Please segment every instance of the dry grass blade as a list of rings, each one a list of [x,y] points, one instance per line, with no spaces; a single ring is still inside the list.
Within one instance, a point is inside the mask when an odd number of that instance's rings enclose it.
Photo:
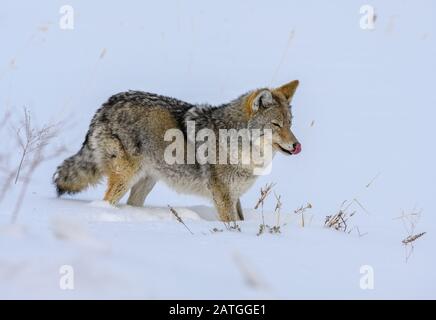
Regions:
[[[274,194],[276,199],[276,205],[275,210],[274,208],[275,213],[280,214],[280,212],[282,205],[281,199],[281,195],[278,196],[275,192]]]
[[[366,233],[362,234],[357,226],[353,226],[350,230],[349,225],[349,221],[357,212],[362,211],[368,214],[369,213],[366,209],[361,203],[355,198],[351,201],[346,201],[348,200],[343,201],[337,213],[330,215],[326,216],[325,223],[325,227],[334,229],[334,230],[351,233],[355,229],[356,229],[360,237],[367,234]],[[355,210],[350,212],[353,205],[358,205],[353,207],[357,210]]]
[[[351,234],[353,230],[357,230],[356,231],[359,237],[362,237],[368,234],[368,232],[362,233],[361,232],[359,228],[360,227],[355,226],[357,227],[355,227],[348,231],[349,234]]]
[[[411,243],[422,237],[422,236],[426,234],[426,232],[421,232],[423,233],[414,234],[416,235],[411,235],[406,238],[403,240],[402,241],[403,244],[406,245]]]
[[[304,206],[302,206],[295,210],[294,211],[295,215],[296,214],[304,213],[307,209],[311,209],[312,207],[313,206],[309,203],[308,203]]]
[[[259,236],[265,232],[266,226],[265,224],[260,224],[259,226],[259,230],[257,234],[257,236]]]
[[[416,226],[421,218],[421,214],[422,210],[416,211],[415,207],[411,213],[407,214],[403,211],[401,216],[393,219],[401,219],[403,226],[408,234],[407,237],[402,240],[402,244],[404,245],[405,249],[405,258],[406,264],[414,251],[415,241],[427,233],[425,232],[417,233],[415,232]]]
[[[187,230],[193,235],[194,235],[194,234],[190,229],[185,223],[178,213],[174,208],[169,205],[168,206],[168,207],[171,213],[176,217],[177,221],[184,225]]]
[[[240,226],[234,221],[228,224],[228,230],[231,231],[235,231],[240,232],[242,231]]]
[[[361,203],[357,198],[354,198],[353,201],[355,203],[367,214],[371,214],[369,212]]]
[[[281,197],[281,195],[278,196],[275,192],[274,194],[276,199],[276,205],[274,211],[277,216],[277,220],[276,227],[278,230],[276,231],[280,232],[280,214],[282,206]]]
[[[312,205],[309,203],[308,203],[304,206],[302,206],[295,210],[294,211],[295,214],[301,214],[301,226],[304,227],[305,227],[305,222],[304,215],[305,211],[312,208]]]
[[[353,212],[349,214],[342,210],[339,210],[339,212],[333,215],[327,216],[325,220],[325,225],[327,228],[331,228],[340,231],[346,232],[348,228],[348,226],[347,222],[349,218],[353,216],[355,212]]]
[[[271,184],[267,184],[264,188],[261,188],[261,194],[254,208],[255,209],[257,210],[261,204],[262,205],[263,205],[265,200],[268,196],[272,190],[272,189],[275,185],[275,183],[269,183]]]
[[[280,216],[281,209],[282,207],[281,196],[279,196],[275,193],[274,193],[276,200],[276,205],[274,211],[274,215],[275,213],[277,217],[277,221],[275,226],[270,226],[264,223],[263,219],[263,223],[259,225],[259,229],[257,235],[258,236],[266,232],[268,232],[271,234],[277,234],[281,233]],[[263,217],[263,210],[262,211],[262,219]],[[262,209],[263,209],[263,205],[262,204]]]
[[[380,176],[381,172],[378,172],[371,180],[366,186],[366,188],[369,188],[376,179]]]
[[[268,196],[271,193],[272,189],[275,185],[274,183],[269,183],[271,184],[266,184],[264,188],[261,188],[260,192],[260,196],[254,208],[256,210],[261,206],[262,225],[260,227],[258,235],[262,234],[266,226],[265,227],[264,210],[264,204],[265,200]]]
[[[259,232],[256,234],[259,236],[265,232],[265,230],[269,230],[271,233],[272,228],[269,226],[265,224],[265,216],[263,213],[263,207],[265,203],[265,199],[268,197],[275,185],[275,183],[269,183],[271,184],[266,184],[264,188],[260,188],[260,195],[254,208],[256,211],[260,205],[261,209],[262,219],[262,223],[259,227]],[[276,198],[278,201],[276,205],[276,210],[274,211],[280,210],[281,205],[280,198],[277,199],[277,195],[276,194]],[[278,226],[278,229],[276,233],[280,232],[280,226]],[[280,211],[279,213],[279,220],[280,218]]]

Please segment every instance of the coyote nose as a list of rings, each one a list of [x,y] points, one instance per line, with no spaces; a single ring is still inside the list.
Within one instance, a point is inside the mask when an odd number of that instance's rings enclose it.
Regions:
[[[296,154],[300,153],[302,148],[300,143],[298,142],[297,142],[293,144],[293,149],[292,154],[296,155]]]

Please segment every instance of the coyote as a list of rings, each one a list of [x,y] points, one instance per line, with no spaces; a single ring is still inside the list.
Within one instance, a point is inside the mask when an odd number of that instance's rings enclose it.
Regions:
[[[301,151],[301,145],[290,129],[292,119],[290,103],[299,84],[298,79],[273,89],[264,88],[251,91],[228,103],[219,106],[195,105],[172,98],[139,91],[127,91],[112,96],[95,114],[81,149],[77,154],[65,160],[57,169],[53,177],[58,196],[77,193],[92,185],[98,184],[103,177],[107,177],[108,184],[104,199],[114,206],[130,190],[127,205],[142,206],[146,197],[159,179],[178,192],[200,195],[213,200],[220,219],[224,221],[244,220],[239,198],[253,185],[257,176],[253,172],[251,165],[214,163],[168,163],[165,159],[165,150],[172,143],[165,138],[166,132],[171,129],[179,129],[183,134],[182,148],[194,143],[188,138],[187,121],[194,121],[197,129],[209,129],[216,133],[223,129],[251,129],[270,130],[272,154],[278,151],[288,155],[297,154]],[[188,148],[183,148],[185,157]]]

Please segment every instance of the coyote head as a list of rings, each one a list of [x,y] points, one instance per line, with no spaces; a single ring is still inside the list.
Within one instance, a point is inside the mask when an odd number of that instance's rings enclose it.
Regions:
[[[250,94],[247,98],[245,106],[248,114],[250,118],[249,123],[249,129],[259,129],[262,131],[269,128],[272,132],[272,148],[288,155],[297,154],[301,152],[301,145],[291,130],[292,122],[292,116],[290,103],[299,84],[297,79],[278,88],[272,89],[260,89]]]

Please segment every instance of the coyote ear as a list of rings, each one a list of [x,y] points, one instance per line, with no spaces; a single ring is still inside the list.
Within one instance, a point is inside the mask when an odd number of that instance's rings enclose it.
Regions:
[[[272,104],[273,103],[273,99],[272,94],[270,90],[265,89],[260,91],[255,94],[251,104],[251,109],[252,113],[253,113],[257,112],[260,108],[261,107],[265,107]]]
[[[281,93],[282,93],[288,101],[290,103],[295,92],[299,84],[299,82],[298,80],[294,80],[274,90]]]

